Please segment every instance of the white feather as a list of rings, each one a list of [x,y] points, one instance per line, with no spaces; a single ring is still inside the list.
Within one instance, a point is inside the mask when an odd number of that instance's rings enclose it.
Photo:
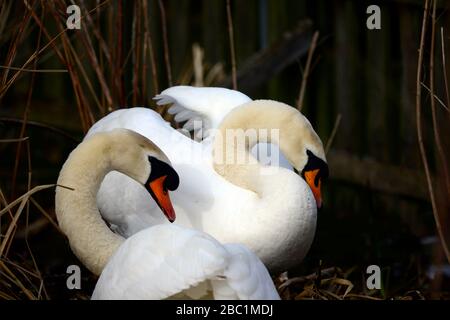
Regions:
[[[198,298],[205,297],[210,289],[215,298],[256,299],[279,299],[279,296],[265,267],[253,253],[244,247],[236,245],[222,245],[207,234],[194,230],[166,224],[152,227],[139,232],[127,239],[119,248],[109,261],[102,273],[96,285],[91,299],[164,299],[182,295],[192,298]]]

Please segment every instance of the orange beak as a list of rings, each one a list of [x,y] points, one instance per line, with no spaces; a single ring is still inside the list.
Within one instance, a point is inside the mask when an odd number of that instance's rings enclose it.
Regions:
[[[321,208],[322,204],[321,189],[321,181],[319,178],[316,185],[316,177],[319,171],[319,169],[315,169],[317,170],[306,171],[304,172],[304,176],[307,183],[310,187],[316,200],[317,208]]]
[[[152,196],[158,205],[170,222],[174,222],[176,218],[175,212],[172,205],[168,192],[166,188],[164,188],[164,181],[167,176],[162,176],[150,182],[149,185],[150,192]]]

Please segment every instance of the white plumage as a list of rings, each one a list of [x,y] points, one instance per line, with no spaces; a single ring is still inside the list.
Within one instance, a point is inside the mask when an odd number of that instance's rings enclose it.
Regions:
[[[215,299],[238,299],[242,300],[267,299],[280,299],[267,270],[258,258],[244,246],[235,244],[221,244],[207,234],[194,230],[184,228],[174,225],[158,225],[139,232],[127,239],[112,257],[103,271],[96,285],[92,299],[155,299],[178,298],[206,298],[211,296]]]
[[[186,121],[183,128],[191,132],[194,128],[194,121],[200,121],[202,125],[195,133],[197,138],[205,138],[209,136],[209,130],[218,128],[219,124],[228,113],[236,107],[252,100],[243,93],[225,88],[210,87],[175,86],[167,89],[154,97],[158,105],[173,104],[168,110],[168,112],[175,115],[175,121],[180,122]]]
[[[158,145],[171,161],[174,168],[180,176],[180,187],[171,197],[177,215],[176,224],[208,233],[222,243],[242,243],[255,253],[271,271],[285,270],[299,263],[307,253],[314,237],[316,222],[316,202],[309,186],[301,177],[290,170],[282,167],[273,167],[269,174],[260,174],[247,177],[250,173],[246,171],[240,171],[241,180],[249,178],[247,182],[259,190],[251,190],[217,173],[213,166],[212,154],[214,135],[201,142],[195,141],[174,129],[155,112],[145,108],[132,108],[115,111],[97,122],[90,130],[86,136],[120,127],[138,132]],[[209,121],[208,129],[216,129],[223,119],[235,120],[237,127],[249,126],[256,118],[261,126],[266,123],[283,133],[283,142],[293,150],[282,150],[290,153],[291,162],[300,172],[307,162],[306,149],[310,150],[321,159],[325,160],[322,144],[306,118],[293,108],[274,101],[260,101],[248,102],[249,98],[236,91],[218,88],[173,87],[166,90],[158,96],[159,102],[173,102],[178,115],[189,109],[177,119],[188,120],[197,114]],[[118,232],[127,237],[152,225],[168,223],[154,202],[150,201],[144,188],[119,172],[111,172],[106,177],[101,186],[97,199],[98,205],[104,218],[114,225]],[[241,110],[250,110],[250,116]]]
[[[72,189],[57,187],[55,199],[55,211],[61,230],[67,235],[71,248],[81,261],[94,273],[100,275],[92,299],[160,299],[182,297],[201,298],[211,291],[215,299],[280,299],[266,268],[254,254],[242,245],[222,244],[209,235],[198,231],[169,224],[157,225],[141,231],[126,239],[112,232],[102,219],[96,205],[96,197],[101,181],[110,170],[119,170],[142,188],[151,178],[155,158],[170,167],[170,162],[164,153],[154,144],[142,136],[129,130],[117,129],[110,131],[96,134],[83,141],[69,156],[61,170],[58,180],[58,186],[66,186]],[[146,202],[154,202],[148,192]],[[159,216],[163,215],[159,209]]]

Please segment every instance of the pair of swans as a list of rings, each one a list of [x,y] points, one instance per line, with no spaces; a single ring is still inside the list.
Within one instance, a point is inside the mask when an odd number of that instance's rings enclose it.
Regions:
[[[203,297],[211,290],[215,299],[280,299],[267,270],[258,258],[244,246],[236,244],[221,244],[215,239],[203,232],[170,224],[156,225],[141,231],[126,239],[110,230],[102,218],[96,204],[96,195],[103,179],[112,170],[116,170],[128,176],[148,191],[168,219],[172,219],[174,214],[168,192],[177,188],[179,183],[179,178],[164,153],[148,139],[132,131],[124,129],[115,129],[109,132],[98,133],[82,142],[69,156],[60,173],[58,185],[70,187],[74,190],[58,187],[56,191],[55,206],[59,225],[69,239],[72,250],[89,269],[96,274],[101,274],[93,294],[92,299],[158,299],[183,297],[198,298]]]
[[[328,170],[322,144],[306,118],[293,108],[278,102],[265,100],[253,101],[241,93],[225,89],[207,88],[173,87],[157,96],[161,103],[175,103],[169,111],[176,113],[175,120],[186,121],[185,126],[191,129],[195,119],[202,118],[206,137],[202,142],[197,142],[170,127],[158,114],[148,109],[136,108],[116,111],[96,123],[89,132],[83,144],[94,144],[74,160],[66,162],[60,176],[59,185],[75,186],[76,192],[58,188],[56,200],[57,217],[62,229],[68,236],[73,251],[90,270],[101,276],[93,297],[102,298],[118,297],[104,293],[131,287],[141,293],[133,296],[143,298],[165,298],[181,292],[193,297],[203,294],[208,284],[216,297],[258,298],[278,298],[266,269],[259,259],[272,271],[287,269],[302,260],[313,239],[316,221],[316,206],[320,204],[320,185]],[[263,142],[277,144],[299,175],[282,167],[271,167],[270,174],[262,174],[267,167],[257,162],[233,163],[217,160],[214,155],[225,147],[225,140],[217,138],[219,133],[224,137],[229,129],[279,129],[279,135]],[[149,163],[150,168],[159,168],[152,186],[148,184],[152,170],[136,163],[136,151],[128,150],[134,142],[116,138],[118,128],[130,129],[154,141],[150,159],[159,159],[159,166]],[[237,142],[236,148],[250,160],[252,148],[261,140],[257,135],[256,141],[250,142],[246,139]],[[174,188],[178,178],[173,172],[180,174],[179,186],[170,203],[167,191]],[[154,289],[145,290],[140,279],[147,279],[154,284]],[[115,230],[114,234],[103,221],[95,203],[95,197],[103,216]],[[116,134],[114,142],[105,143],[106,138],[99,139],[107,134]],[[188,268],[188,275],[179,270],[193,263],[195,271]],[[177,276],[167,274],[165,281],[161,271],[173,270]],[[167,223],[175,218],[177,211],[176,221],[182,228]],[[76,172],[67,178],[65,170]],[[191,253],[183,256],[177,260],[177,253]],[[141,268],[141,261],[153,261]],[[220,244],[235,242],[246,246]],[[156,201],[148,201],[148,191]],[[156,243],[150,251],[150,243]],[[140,176],[136,170],[143,170]],[[152,238],[154,242],[143,240]],[[166,216],[161,215],[160,208]]]

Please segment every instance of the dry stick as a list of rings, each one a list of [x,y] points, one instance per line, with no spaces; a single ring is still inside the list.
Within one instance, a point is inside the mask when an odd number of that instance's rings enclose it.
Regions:
[[[49,184],[47,185],[40,185],[35,187],[29,191],[18,198],[11,202],[7,205],[1,210],[0,211],[0,217],[7,211],[8,211],[19,203],[22,202],[27,199],[33,194],[42,190],[48,189],[56,186],[65,188],[70,190],[74,190],[72,188],[60,185],[53,184]]]
[[[114,39],[117,38],[113,36],[113,30],[114,7],[113,5],[109,7],[107,13],[107,20],[105,24],[107,29],[106,34],[107,32],[107,39],[109,51],[109,55],[113,58],[112,62],[109,67],[110,69],[109,75],[110,77],[110,87],[116,89],[117,78],[115,78],[116,70],[115,66],[117,61],[116,60],[115,53],[117,45],[115,44]],[[121,93],[117,90],[114,90],[116,96],[116,99],[120,105],[122,103]],[[105,106],[107,101],[103,95],[101,97],[102,105]],[[114,30],[116,26],[114,23]]]
[[[433,0],[433,10],[431,28],[431,39],[430,62],[430,78],[431,108],[431,113],[433,124],[433,128],[434,138],[438,155],[442,170],[444,174],[444,182],[445,188],[447,192],[447,197],[450,197],[450,182],[448,170],[447,163],[442,145],[441,138],[439,134],[439,127],[436,115],[436,101],[437,100],[433,99],[434,93],[434,49],[435,45],[436,25],[436,0]],[[442,241],[446,242],[444,234],[442,240]],[[446,257],[450,263],[450,255]],[[439,219],[439,212],[436,213]]]
[[[431,104],[431,110],[433,127],[433,131],[438,154],[441,164],[442,170],[444,174],[444,183],[446,187],[447,192],[447,196],[450,197],[450,185],[449,174],[447,166],[447,161],[443,149],[441,139],[440,139],[438,123],[436,115],[436,106],[435,99],[433,99],[434,93],[434,60],[435,38],[436,16],[436,0],[433,1],[432,24],[431,44],[430,57],[430,68],[429,72],[430,80]],[[445,237],[443,239],[445,242]],[[450,262],[450,258],[448,261]]]
[[[66,73],[69,71],[66,69],[28,69],[15,67],[1,66],[0,65],[0,69],[6,69],[20,71],[38,73]]]
[[[41,128],[49,130],[59,134],[69,139],[78,144],[80,141],[64,131],[55,127],[42,123],[34,121],[29,121],[28,120],[27,125]],[[0,122],[23,123],[22,122],[24,121],[21,119],[3,117],[0,117]],[[10,140],[18,140],[16,139],[7,139],[5,140],[0,140],[0,142],[15,142],[13,141],[7,141]]]
[[[102,43],[103,41],[103,45],[101,45],[103,49],[103,54],[99,54],[99,62],[101,70],[105,73],[105,57],[109,57],[111,59],[111,52],[107,42],[101,35],[100,27],[101,19],[101,14],[100,10],[96,10],[96,14],[95,25],[92,21],[93,26],[91,27],[99,33],[97,37],[98,39],[100,36]],[[102,96],[100,103],[100,109],[101,111],[100,116],[102,117],[107,114],[106,109],[105,107],[104,107],[106,103],[104,98]],[[113,65],[112,64],[112,60],[110,60],[111,61],[107,63],[108,67]],[[96,0],[97,4],[100,0]],[[103,23],[103,25],[107,25],[107,23]],[[112,87],[112,83],[110,83],[110,87]],[[107,13],[104,14],[107,15]]]
[[[20,132],[20,138],[24,137],[29,113],[31,105],[31,101],[32,97],[36,73],[31,73],[31,79],[27,97],[27,101],[23,115],[23,121]],[[12,176],[12,184],[11,191],[12,197],[14,197],[16,185],[16,181],[19,165],[20,156],[22,148],[22,142],[17,143],[16,154],[14,166]],[[42,33],[41,27],[39,30],[36,48],[36,51],[38,51],[41,45]],[[37,69],[37,59],[35,59],[33,63],[33,69]],[[42,15],[45,13],[43,9]],[[42,21],[42,16],[41,19]]]
[[[378,298],[365,295],[349,293],[346,297],[348,298],[355,297],[353,298],[364,299],[379,301],[384,299],[381,298]]]
[[[134,52],[132,62],[133,60],[133,75],[132,80],[133,88],[132,93],[133,105],[138,105],[138,99],[139,85],[138,87],[139,74],[140,40],[139,42],[140,30],[140,5],[139,7],[140,2],[136,0],[134,8],[132,34],[132,47]]]
[[[11,278],[11,280],[10,281],[16,284],[24,293],[30,300],[36,300],[36,298],[32,293],[32,292],[27,289],[22,283],[8,267],[0,260],[0,267],[2,267],[2,269],[6,271]]]
[[[162,0],[158,0],[161,16],[161,23],[163,34],[164,57],[166,66],[167,76],[169,88],[170,87],[172,86],[172,75],[171,68],[170,59],[169,52],[170,54],[168,43],[167,27],[166,20],[166,16],[164,6]]]
[[[117,28],[118,32],[117,37],[116,56],[115,60],[116,60],[114,76],[114,80],[116,84],[116,87],[119,93],[119,103],[122,105],[126,104],[126,99],[124,91],[124,87],[123,78],[122,68],[124,64],[122,64],[123,60],[122,44],[123,38],[123,5],[122,0],[118,0],[117,24]]]
[[[315,31],[314,35],[313,35],[311,43],[308,52],[307,60],[304,72],[303,74],[301,86],[297,103],[297,107],[300,112],[304,104],[303,103],[307,81],[309,75],[313,54],[317,45],[319,35],[319,31]]]
[[[28,137],[22,137],[24,138],[12,139],[2,139],[1,138],[0,143],[7,143],[22,142],[30,138]]]
[[[102,113],[103,115],[106,112],[104,107],[100,102],[95,91],[89,76],[87,74],[84,67],[77,54],[75,49],[70,42],[67,42],[68,46],[77,65],[79,70],[81,71],[81,74],[84,78],[89,91],[91,94],[97,106]]]
[[[39,290],[33,281],[28,275],[27,270],[23,268],[17,267],[16,268],[17,264],[11,264],[15,267],[15,271],[19,273],[22,277],[22,278],[26,280],[27,283],[24,283],[24,285],[27,285],[31,293],[33,291],[30,289],[33,289],[35,293],[36,292]],[[8,260],[2,259],[3,261],[7,261]],[[39,299],[39,297],[36,298]],[[24,271],[25,270],[27,271]]]
[[[20,25],[19,25],[17,33],[8,50],[8,53],[6,59],[6,65],[9,66],[11,65],[13,61],[17,51],[18,45],[24,32],[25,27],[29,20],[31,16],[28,12],[21,21]],[[3,75],[2,84],[3,87],[7,82],[7,81],[9,70],[6,70]]]
[[[141,80],[142,81],[141,85],[142,97],[144,105],[147,105],[147,99],[146,101],[147,93],[147,68],[148,70],[147,61],[147,54],[146,56],[147,48],[147,39],[145,31],[145,27],[144,25],[143,39],[142,54],[141,52],[142,57],[142,61]],[[142,0],[145,1],[147,0]]]
[[[327,155],[330,149],[333,142],[338,129],[341,121],[342,115],[339,113],[335,121],[335,123],[329,138],[328,139],[325,149],[325,154]]]
[[[443,29],[441,26],[441,42],[442,58],[442,62],[444,78],[444,83],[446,95],[447,102],[447,106],[449,106],[450,108],[450,96],[448,83],[447,72],[445,54],[445,47],[444,40]]]
[[[1,259],[3,262],[11,265],[17,269],[21,270],[22,272],[27,274],[35,278],[39,279],[39,275],[36,274],[20,265],[6,258],[1,258]]]
[[[449,112],[450,112],[450,110],[440,98],[435,94],[433,95],[436,101],[438,101],[441,106]],[[421,85],[431,94],[431,91],[429,87],[427,86],[422,82],[421,81]]]
[[[29,244],[28,237],[29,215],[30,203],[31,202],[27,201],[26,207],[26,223],[25,240],[26,246],[30,255],[31,258],[36,272],[39,276],[39,278],[41,282],[44,294],[48,297],[47,292],[43,283],[42,273],[40,271],[37,263],[33,253]],[[30,142],[28,139],[26,143],[27,151],[28,174],[28,183],[27,188],[28,192],[31,188],[32,170],[31,154],[30,147]],[[40,297],[40,290],[35,290],[39,292],[38,297],[39,299]]]
[[[35,59],[46,49],[51,45],[53,45],[53,42],[57,40],[62,34],[64,34],[65,30],[64,30],[59,33],[51,40],[41,49],[37,52],[35,51],[27,60],[20,69],[24,68]],[[2,98],[10,87],[22,72],[21,70],[17,70],[17,71],[7,82],[7,83],[0,88],[0,99]]]
[[[51,41],[52,39],[49,33],[45,27],[44,24],[35,12],[32,7],[27,7],[36,23],[43,32],[47,39],[49,40],[54,51],[53,52],[57,55],[61,62],[64,62],[64,58],[59,49],[58,46]],[[46,6],[42,6],[42,10],[44,11]]]
[[[440,223],[438,214],[433,185],[430,172],[428,165],[426,153],[423,140],[421,118],[421,88],[422,68],[424,45],[425,39],[427,18],[429,5],[429,0],[426,0],[423,17],[421,35],[420,39],[419,54],[417,66],[416,93],[416,114],[417,134],[421,157],[423,163],[427,181],[436,227],[443,249],[448,260],[450,263],[450,253],[446,244]]]
[[[8,203],[1,189],[0,190],[0,204],[2,204],[5,208],[8,204]],[[9,216],[12,219],[14,215],[13,214],[11,210],[11,209],[8,210]],[[1,227],[0,230],[0,241],[2,236],[1,232]],[[1,214],[0,216],[0,223],[1,221]]]
[[[50,223],[55,229],[63,235],[65,234],[63,232],[58,225],[53,219],[42,207],[33,197],[30,197],[29,199],[34,206],[38,209]]]
[[[31,158],[30,145],[30,141],[27,139],[25,139],[26,143],[27,156],[28,172],[28,180],[27,191],[29,191],[31,187],[31,171],[32,173],[31,166]],[[12,240],[8,243],[8,245],[4,253],[4,256],[8,256],[9,250],[12,244]],[[26,212],[27,222],[28,220],[29,208],[29,204],[27,200],[26,207],[27,207]],[[16,228],[16,226],[13,230],[13,234],[10,238],[13,239],[15,235]]]
[[[194,86],[202,87],[204,84],[204,79],[203,81],[204,76],[203,67],[203,51],[200,46],[196,43],[194,43],[192,47],[192,49],[193,63],[192,63],[194,71]]]
[[[12,240],[12,236],[17,226],[17,222],[27,202],[28,198],[24,198],[21,202],[19,207],[14,216],[10,224],[7,229],[5,236],[0,246],[0,257],[2,257],[4,253],[5,249],[7,249],[8,246],[9,248],[9,244]]]
[[[108,63],[111,64],[111,56],[109,52],[108,47],[106,43],[101,34],[101,32],[98,25],[95,25],[90,14],[86,14],[85,17],[86,24],[93,32],[98,41],[99,47],[105,56],[107,60]],[[86,8],[84,0],[81,0],[81,4]],[[99,22],[99,12],[97,9],[97,18],[98,16],[97,22]]]
[[[85,133],[94,122],[94,118],[85,95],[84,90],[82,87],[79,75],[76,71],[76,68],[73,62],[73,58],[76,54],[70,54],[71,41],[67,34],[65,33],[62,38],[63,47],[67,58],[65,62],[67,64],[72,81],[72,85],[74,88],[77,105],[80,117],[82,120],[83,130]],[[63,24],[58,18],[58,16],[53,9],[52,12],[55,17],[55,20],[59,22],[58,28],[62,29],[66,29]],[[65,8],[65,3],[61,0],[59,0],[61,8]],[[81,37],[85,34],[83,33],[85,32],[81,33]]]
[[[106,98],[107,104],[107,108],[110,109],[112,108],[113,102],[111,94],[103,74],[101,71],[95,52],[93,45],[87,30],[82,31],[82,38],[84,43],[87,50],[88,56],[95,72],[99,81],[102,91]]]
[[[75,94],[76,103],[83,131],[86,132],[89,127],[87,118],[83,109],[83,99],[81,91],[80,82],[77,75],[71,62],[71,55],[68,43],[69,42],[66,38],[65,33],[62,38],[63,48],[65,56],[65,63],[69,71],[69,76],[70,74],[72,86]]]
[[[35,59],[46,49],[51,45],[56,53],[62,62],[64,60],[58,49],[54,44],[54,43],[65,31],[58,33],[55,37],[51,38],[43,25],[31,7],[27,6],[30,12],[34,19],[49,41],[39,52],[34,52],[27,60],[21,68],[9,79],[7,83],[2,86],[0,90],[0,98],[2,98],[10,87],[19,76],[24,68]],[[4,80],[6,81],[6,77]]]
[[[227,16],[228,28],[230,47],[231,58],[232,68],[232,81],[233,89],[237,91],[237,83],[236,62],[235,53],[234,42],[234,38],[233,27],[231,11],[230,0],[226,0]]]
[[[155,58],[153,46],[152,42],[152,38],[149,26],[148,11],[147,5],[147,1],[143,1],[143,5],[145,30],[145,36],[148,42],[149,53],[150,57],[152,73],[152,80],[153,88],[154,90],[153,95],[155,95],[159,93],[159,87],[157,73]]]

